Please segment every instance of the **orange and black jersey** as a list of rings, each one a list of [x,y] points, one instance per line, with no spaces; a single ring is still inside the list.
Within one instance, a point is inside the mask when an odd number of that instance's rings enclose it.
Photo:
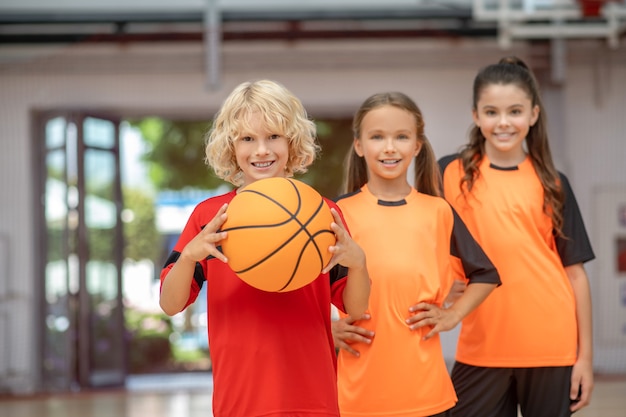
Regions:
[[[369,311],[371,319],[356,324],[376,332],[371,344],[354,344],[361,356],[355,357],[342,350],[339,354],[338,373],[339,402],[342,417],[350,417],[366,415],[398,416],[434,415],[450,408],[456,403],[456,397],[444,360],[439,336],[426,340],[421,339],[430,329],[411,331],[405,321],[410,316],[409,307],[422,301],[441,305],[458,273],[464,269],[471,282],[500,283],[499,277],[493,265],[450,206],[444,199],[420,193],[414,189],[405,199],[395,202],[379,201],[369,190],[366,184],[359,191],[340,197],[337,201],[353,238],[365,251],[371,284]]]
[[[457,211],[473,235],[498,269],[503,285],[494,292],[464,320],[457,348],[457,361],[476,366],[501,367],[569,366],[575,362],[577,349],[577,327],[574,295],[564,267],[593,260],[594,256],[576,200],[566,177],[561,173],[560,182],[565,195],[563,237],[555,233],[551,218],[543,210],[543,187],[529,158],[513,168],[502,168],[492,165],[485,155],[479,166],[480,173],[471,191],[461,190],[460,183],[464,173],[461,162],[456,154],[440,159],[445,197]]]

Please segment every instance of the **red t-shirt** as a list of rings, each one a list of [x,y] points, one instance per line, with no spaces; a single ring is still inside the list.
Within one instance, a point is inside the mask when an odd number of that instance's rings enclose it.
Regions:
[[[280,293],[265,292],[252,287],[239,279],[225,263],[212,257],[197,264],[189,294],[188,305],[194,302],[203,284],[207,283],[207,312],[209,345],[214,377],[213,412],[216,417],[278,417],[339,416],[336,386],[336,357],[330,327],[331,292],[335,304],[342,309],[341,297],[345,281],[345,268],[335,268],[331,273],[337,277],[332,280],[329,274],[323,274],[311,283],[295,291]],[[205,200],[194,209],[161,274],[162,282],[185,246],[214,216],[222,205],[232,200],[236,192],[232,192]],[[326,200],[329,205],[336,207],[333,202]]]

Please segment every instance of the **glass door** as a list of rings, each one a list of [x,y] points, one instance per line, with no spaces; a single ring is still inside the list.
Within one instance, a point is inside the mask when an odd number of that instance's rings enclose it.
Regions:
[[[69,181],[69,177],[75,176],[75,170],[68,166],[68,156],[75,143],[75,130],[64,116],[55,116],[46,120],[43,126],[44,142],[42,157],[37,166],[42,166],[40,201],[44,227],[35,230],[42,230],[43,236],[36,240],[40,245],[40,251],[43,261],[39,269],[43,276],[43,297],[41,302],[43,318],[42,341],[42,384],[45,389],[55,391],[77,388],[77,322],[76,318],[78,285],[74,252],[75,243],[76,217],[75,201],[76,189]]]
[[[123,385],[126,374],[126,345],[123,312],[121,277],[123,242],[121,219],[122,199],[120,177],[118,120],[83,114],[70,113],[43,117],[43,130],[44,138],[42,190],[44,233],[42,252],[46,257],[42,270],[44,286],[43,312],[42,377],[44,389],[61,390],[103,386]]]
[[[78,118],[79,153],[78,164],[83,175],[78,178],[81,211],[85,214],[80,219],[78,254],[81,283],[79,325],[81,338],[78,342],[82,384],[91,386],[120,385],[124,383],[125,371],[125,339],[122,296],[122,274],[123,242],[121,216],[122,204],[119,155],[119,122],[89,116]]]

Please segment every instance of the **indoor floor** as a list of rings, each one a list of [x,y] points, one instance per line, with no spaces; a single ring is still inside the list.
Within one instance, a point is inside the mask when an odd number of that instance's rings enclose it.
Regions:
[[[0,416],[5,417],[179,417],[211,417],[211,403],[212,381],[210,374],[194,374],[186,374],[131,377],[126,389],[106,390],[47,396],[36,396],[15,398],[11,397],[0,397]],[[626,376],[597,376],[592,405],[575,414],[576,417],[626,417]]]

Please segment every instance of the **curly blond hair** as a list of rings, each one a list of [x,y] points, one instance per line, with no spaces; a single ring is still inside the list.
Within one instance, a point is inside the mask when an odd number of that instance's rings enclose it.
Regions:
[[[226,99],[216,115],[212,127],[206,134],[205,162],[213,169],[217,176],[237,186],[243,184],[242,172],[237,164],[234,145],[242,133],[249,129],[247,116],[251,113],[258,112],[265,122],[268,130],[287,137],[289,145],[289,156],[286,168],[286,176],[290,177],[297,173],[304,173],[319,154],[320,148],[316,140],[316,126],[309,118],[300,100],[281,84],[270,80],[261,80],[252,82],[245,82],[237,86]]]

